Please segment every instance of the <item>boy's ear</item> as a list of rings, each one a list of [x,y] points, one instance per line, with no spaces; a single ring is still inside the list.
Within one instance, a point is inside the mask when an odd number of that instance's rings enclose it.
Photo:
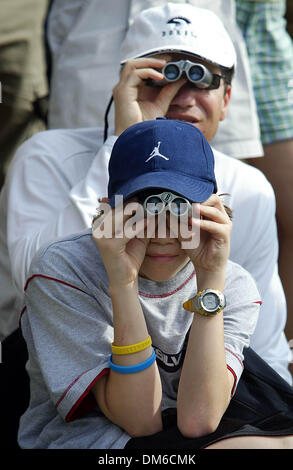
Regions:
[[[230,84],[226,84],[225,86],[225,90],[222,103],[222,108],[220,116],[220,121],[223,121],[226,117],[228,112],[228,108],[231,96],[232,91],[232,87]]]

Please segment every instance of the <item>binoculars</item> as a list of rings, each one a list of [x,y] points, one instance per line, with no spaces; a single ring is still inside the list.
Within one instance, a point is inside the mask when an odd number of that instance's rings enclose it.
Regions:
[[[146,83],[150,86],[165,86],[167,82],[172,82],[176,81],[185,73],[189,81],[194,84],[197,88],[202,89],[210,90],[219,88],[220,84],[220,80],[226,76],[223,75],[213,74],[205,65],[187,60],[181,60],[179,61],[169,62],[163,67],[162,72],[165,80],[156,80],[148,79]]]
[[[158,215],[162,213],[166,209],[170,211],[174,215],[179,217],[187,214],[191,216],[192,208],[191,203],[186,199],[171,192],[162,192],[164,193],[154,195],[150,195],[143,200],[143,206],[145,211],[152,215]]]

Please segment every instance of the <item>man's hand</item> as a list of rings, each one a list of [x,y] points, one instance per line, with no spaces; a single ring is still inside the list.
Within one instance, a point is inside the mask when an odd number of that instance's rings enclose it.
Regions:
[[[163,76],[160,71],[168,60],[167,54],[164,59],[154,58],[145,58],[133,59],[126,62],[121,72],[119,83],[113,88],[113,95],[115,106],[115,135],[119,135],[126,129],[132,125],[143,121],[152,120],[164,116],[167,112],[170,104],[179,90],[186,81],[186,79],[182,79],[166,85],[162,87],[151,87],[146,85],[145,80],[149,79],[158,80],[162,80]]]

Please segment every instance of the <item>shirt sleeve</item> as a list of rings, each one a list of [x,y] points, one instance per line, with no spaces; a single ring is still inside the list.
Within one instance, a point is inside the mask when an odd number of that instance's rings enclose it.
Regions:
[[[225,291],[227,304],[224,310],[224,337],[227,367],[234,376],[234,386],[232,392],[232,396],[235,391],[243,370],[243,361],[245,354],[245,348],[249,348],[251,336],[255,330],[262,302],[260,295],[255,282],[249,273],[237,264],[231,263],[231,268],[226,282],[227,288]]]
[[[71,421],[81,416],[97,405],[90,391],[93,385],[104,375],[108,373],[108,358],[111,351],[111,343],[113,339],[113,329],[110,308],[104,308],[110,303],[105,290],[97,287],[96,296],[90,292],[84,283],[70,275],[65,279],[57,270],[49,269],[43,270],[33,262],[33,270],[27,284],[25,292],[25,303],[26,307],[22,315],[21,324],[24,335],[28,345],[29,355],[33,355],[34,363],[38,364],[39,372],[31,371],[35,375],[34,379],[40,376],[46,388],[55,407],[65,421]],[[52,257],[52,265],[55,257]]]
[[[58,237],[78,232],[90,226],[97,204],[97,197],[106,195],[108,175],[108,162],[112,146],[116,138],[111,136],[96,155],[90,166],[86,175],[81,178],[78,172],[82,174],[84,170],[73,163],[70,167],[62,152],[71,157],[79,152],[86,158],[92,158],[88,149],[71,141],[62,139],[60,134],[55,131],[48,131],[33,137],[19,148],[12,165],[5,185],[7,193],[7,240],[13,278],[17,288],[22,294],[32,258],[39,248],[49,241]]]

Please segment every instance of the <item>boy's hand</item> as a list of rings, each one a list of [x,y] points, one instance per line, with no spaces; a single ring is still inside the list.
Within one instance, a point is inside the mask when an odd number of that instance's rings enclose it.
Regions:
[[[96,220],[93,226],[93,239],[100,251],[109,279],[109,286],[122,287],[120,288],[136,285],[139,271],[144,258],[149,239],[143,237],[146,224],[146,220],[142,217],[137,223],[135,231],[125,230],[127,222],[132,217],[132,211],[137,211],[138,203],[133,200],[132,202],[128,201],[127,204],[129,210],[125,212],[125,205],[110,209],[103,215]],[[106,236],[100,236],[103,232]],[[138,234],[141,236],[134,236]],[[106,202],[104,198],[103,202]]]
[[[166,59],[150,58],[145,58],[133,59],[126,62],[121,72],[119,83],[113,88],[113,95],[115,106],[115,135],[119,135],[126,129],[132,125],[143,121],[152,120],[164,116],[167,112],[170,104],[180,88],[186,82],[185,78],[166,85],[162,87],[150,87],[146,85],[145,80],[149,78],[156,80],[160,80],[164,78],[160,71],[167,62],[168,55],[165,55]]]
[[[213,194],[207,201],[198,205],[201,218],[192,218],[191,223],[195,229],[200,226],[200,242],[196,249],[184,249],[195,266],[198,282],[205,284],[212,282],[219,282],[220,285],[225,278],[226,265],[229,257],[230,247],[230,238],[232,227],[232,223],[218,195]],[[224,288],[221,285],[215,286],[210,285],[209,287],[220,288]],[[201,286],[203,289],[207,286]],[[181,242],[185,240],[179,239]]]

